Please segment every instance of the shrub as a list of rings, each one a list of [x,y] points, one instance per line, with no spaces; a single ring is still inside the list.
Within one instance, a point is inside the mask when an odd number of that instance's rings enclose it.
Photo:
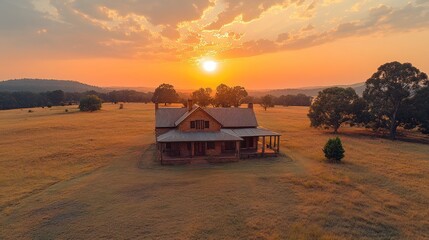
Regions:
[[[325,156],[328,160],[337,161],[342,161],[340,160],[344,158],[345,149],[344,151],[340,138],[336,137],[337,138],[329,139],[328,141],[323,149],[324,154],[325,152]]]
[[[89,112],[100,110],[102,106],[102,102],[100,98],[98,96],[94,95],[90,95],[83,97],[80,101],[79,107],[80,111]]]

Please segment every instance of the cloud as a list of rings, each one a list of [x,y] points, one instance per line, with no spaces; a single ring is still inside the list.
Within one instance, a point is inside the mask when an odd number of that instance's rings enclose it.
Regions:
[[[429,29],[429,0],[418,0],[400,5],[393,0],[386,0],[384,4],[370,5],[371,1],[365,0],[350,3],[338,0],[260,0],[250,1],[228,0],[185,0],[181,1],[159,0],[147,0],[143,1],[129,0],[120,1],[110,0],[76,0],[72,1],[56,0],[2,0],[0,11],[0,33],[3,37],[2,43],[6,49],[30,52],[48,57],[99,57],[142,58],[176,60],[187,60],[207,55],[228,58],[253,56],[272,52],[306,48],[347,37],[367,35],[377,33],[401,32],[425,29]],[[344,11],[359,7],[359,12],[349,12],[349,16],[344,16]]]

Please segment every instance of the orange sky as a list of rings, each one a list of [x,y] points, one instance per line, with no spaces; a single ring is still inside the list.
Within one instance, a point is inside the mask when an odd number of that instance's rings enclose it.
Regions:
[[[429,2],[419,0],[406,3],[391,0],[377,1],[343,1],[339,0],[303,1],[258,0],[240,3],[232,0],[191,0],[170,4],[167,0],[123,1],[96,0],[92,1],[75,0],[70,2],[45,0],[21,1],[5,0],[0,10],[0,79],[26,78],[44,78],[69,79],[100,86],[121,86],[154,87],[164,82],[170,83],[181,89],[189,89],[199,87],[214,87],[221,83],[244,86],[249,89],[285,88],[357,83],[365,81],[383,63],[392,61],[411,62],[422,71],[429,72],[427,39],[429,39]],[[205,57],[216,59],[219,63],[219,69],[213,73],[204,72],[198,64],[198,60]]]

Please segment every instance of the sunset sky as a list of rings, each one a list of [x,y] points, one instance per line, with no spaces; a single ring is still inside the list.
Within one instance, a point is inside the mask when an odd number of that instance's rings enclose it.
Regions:
[[[336,0],[254,0],[248,1],[228,0],[61,0],[0,0],[0,80],[19,78],[49,78],[77,80],[88,84],[102,86],[126,86],[153,87],[165,82],[173,84],[177,88],[186,89],[200,87],[214,87],[221,83],[232,85],[242,85],[249,89],[285,88],[357,83],[365,81],[382,63],[393,61],[410,62],[424,72],[429,73],[429,0],[402,1],[398,0],[364,0],[358,1]],[[200,64],[208,59],[218,63],[218,68],[213,72],[205,71]]]

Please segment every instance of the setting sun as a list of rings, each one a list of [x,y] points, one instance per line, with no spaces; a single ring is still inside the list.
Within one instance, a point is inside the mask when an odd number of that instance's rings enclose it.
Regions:
[[[218,68],[218,62],[211,60],[206,60],[202,62],[202,66],[204,70],[205,71],[210,73],[215,72]]]

